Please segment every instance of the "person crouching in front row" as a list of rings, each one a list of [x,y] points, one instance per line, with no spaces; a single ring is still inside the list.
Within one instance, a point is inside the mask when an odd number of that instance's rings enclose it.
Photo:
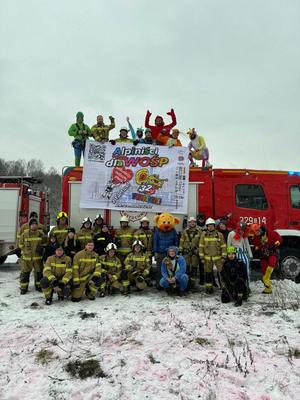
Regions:
[[[71,258],[64,254],[64,250],[62,245],[58,245],[58,246],[55,250],[55,254],[48,257],[45,264],[43,272],[43,277],[41,280],[41,287],[44,294],[46,300],[45,303],[47,305],[52,305],[53,293],[57,293],[59,300],[64,300],[64,298],[69,296],[70,290],[70,285],[72,278],[72,265]]]
[[[227,249],[227,258],[226,258],[221,272],[222,282],[222,288],[221,299],[222,303],[227,303],[233,300],[235,301],[235,306],[241,306],[243,300],[247,300],[248,296],[247,279],[247,269],[246,264],[242,261],[237,259],[237,249],[233,246],[229,246]]]
[[[174,246],[170,246],[167,252],[167,256],[163,260],[161,266],[161,270],[162,278],[160,281],[160,286],[165,289],[168,294],[171,294],[176,291],[178,292],[179,296],[185,296],[188,283],[188,276],[186,273],[186,263],[184,257],[178,255],[178,248]]]

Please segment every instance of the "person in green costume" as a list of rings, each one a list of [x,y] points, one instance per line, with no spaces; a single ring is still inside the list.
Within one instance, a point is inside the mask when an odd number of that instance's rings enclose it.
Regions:
[[[74,147],[75,162],[75,166],[78,167],[80,166],[81,154],[85,155],[84,154],[86,139],[91,136],[91,132],[89,127],[87,126],[89,125],[84,124],[84,115],[83,113],[79,111],[76,115],[76,123],[72,124],[69,129],[68,132],[69,136],[75,137],[72,143],[73,149]]]

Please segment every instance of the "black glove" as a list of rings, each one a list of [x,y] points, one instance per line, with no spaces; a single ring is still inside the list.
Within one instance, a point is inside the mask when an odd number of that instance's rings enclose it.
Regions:
[[[113,145],[117,144],[116,143],[116,141],[112,139],[108,141]]]
[[[65,286],[66,286],[64,282],[60,281],[57,286],[58,286],[59,289],[63,292],[65,288]]]
[[[58,286],[59,285],[59,281],[56,279],[55,279],[51,282],[51,286],[54,288]]]
[[[133,275],[137,275],[138,271],[137,272],[136,268],[131,268],[133,269],[129,272]]]
[[[139,141],[138,140],[134,140],[133,143],[133,145],[135,145],[139,144]]]
[[[102,277],[100,276],[94,276],[91,278],[92,282],[94,282],[95,285],[98,285],[103,282],[102,279]]]

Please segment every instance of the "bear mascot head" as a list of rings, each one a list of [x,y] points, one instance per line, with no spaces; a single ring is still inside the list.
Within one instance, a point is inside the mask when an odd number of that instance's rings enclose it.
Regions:
[[[167,232],[171,231],[174,227],[176,225],[180,223],[180,220],[176,217],[169,213],[162,213],[159,215],[154,216],[154,221],[158,229],[163,232]]]

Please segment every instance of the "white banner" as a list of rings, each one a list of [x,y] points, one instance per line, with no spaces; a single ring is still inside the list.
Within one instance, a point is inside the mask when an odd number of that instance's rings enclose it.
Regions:
[[[128,143],[117,143],[113,145],[109,143],[102,144],[94,141],[87,141],[86,144],[80,202],[80,208],[90,208],[118,210],[156,212],[168,212],[187,215],[189,168],[188,151],[187,147],[172,147],[141,144],[134,146]]]

